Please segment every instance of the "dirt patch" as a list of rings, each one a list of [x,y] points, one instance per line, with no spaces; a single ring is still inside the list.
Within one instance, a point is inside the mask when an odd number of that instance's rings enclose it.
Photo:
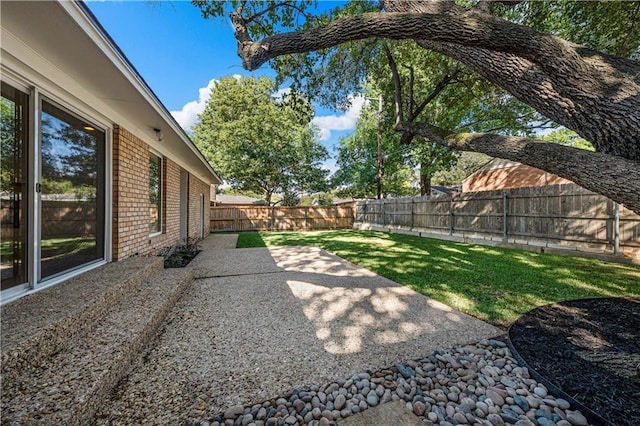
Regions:
[[[607,423],[622,426],[637,426],[640,422],[640,299],[606,298],[567,301],[534,309],[516,321],[510,328],[509,336],[516,351],[531,368],[549,382],[592,411]]]

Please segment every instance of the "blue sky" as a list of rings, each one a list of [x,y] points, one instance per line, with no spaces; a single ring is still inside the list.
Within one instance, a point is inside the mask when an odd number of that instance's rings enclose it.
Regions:
[[[188,1],[87,1],[88,5],[97,18],[160,99],[183,127],[188,128],[195,120],[195,115],[203,109],[214,81],[226,76],[237,74],[245,76],[275,76],[274,71],[267,66],[253,72],[248,72],[241,67],[241,61],[236,52],[236,41],[228,19],[203,19],[199,10]],[[348,134],[352,131],[362,103],[362,99],[356,99],[351,109],[345,112],[316,109],[315,123],[322,129],[322,141],[331,153],[340,136]],[[334,161],[330,161],[325,165],[332,170],[335,166]]]

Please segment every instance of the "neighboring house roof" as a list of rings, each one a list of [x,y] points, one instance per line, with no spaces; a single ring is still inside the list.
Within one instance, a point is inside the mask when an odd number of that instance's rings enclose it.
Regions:
[[[456,186],[431,186],[432,193],[433,192],[435,192],[444,194],[448,194],[458,192],[460,192],[460,188]]]
[[[2,2],[2,43],[3,63],[18,63],[31,69],[43,87],[59,85],[69,89],[70,93],[90,111],[104,118],[110,124],[114,122],[133,133],[155,150],[168,157],[202,180],[209,183],[221,183],[220,179],[201,153],[91,12],[83,2],[61,1],[62,2]],[[164,138],[160,141],[154,129],[160,129]],[[21,52],[20,58],[14,56],[10,52]],[[62,81],[50,81],[52,75]]]
[[[462,187],[462,192],[472,192],[513,188],[528,187],[537,187],[551,185],[563,184],[572,182],[549,172],[517,162],[498,158],[494,158],[463,180]]]
[[[356,200],[352,198],[343,199],[341,198],[335,198],[332,200],[332,204],[337,206],[340,205],[352,203],[354,203]]]
[[[216,194],[215,199],[211,201],[216,204],[235,205],[266,205],[266,201],[261,199],[240,195],[236,195]]]

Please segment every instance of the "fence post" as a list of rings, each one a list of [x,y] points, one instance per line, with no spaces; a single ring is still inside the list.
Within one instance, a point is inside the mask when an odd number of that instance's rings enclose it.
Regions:
[[[239,231],[238,226],[239,228],[238,217],[238,207],[235,207],[234,210],[234,232],[235,232]]]
[[[614,215],[613,238],[613,245],[614,255],[619,255],[620,234],[619,230],[620,226],[620,214],[619,210],[620,206],[618,202],[614,202]]]
[[[386,205],[384,200],[382,200],[381,208],[382,220],[382,225],[383,227],[386,226]]]
[[[507,192],[503,190],[503,201],[503,241],[507,241],[508,240],[507,229],[507,223],[508,205],[508,201]]]
[[[452,193],[450,201],[449,218],[449,235],[453,235],[454,229],[454,196]]]
[[[350,220],[349,223],[349,229],[353,229],[355,224],[357,220],[357,202],[355,205],[354,203],[351,209],[349,209]]]
[[[363,218],[363,222],[367,223],[368,222],[367,205],[367,201],[365,198],[364,203],[362,216]],[[356,221],[358,220],[357,215],[355,219]]]
[[[273,206],[271,206],[270,219],[270,230],[273,231],[274,229],[274,224],[275,218],[274,211],[275,207]]]
[[[308,230],[308,214],[309,206],[305,206],[307,207],[304,207],[304,229],[307,230]]]
[[[411,226],[410,230],[413,231],[414,225],[414,199],[412,196],[411,201],[411,218],[410,216],[411,222]]]

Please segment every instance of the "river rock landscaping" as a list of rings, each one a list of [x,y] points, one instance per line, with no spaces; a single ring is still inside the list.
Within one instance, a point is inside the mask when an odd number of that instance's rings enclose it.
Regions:
[[[513,424],[519,426],[586,426],[590,423],[581,412],[573,409],[568,401],[552,396],[545,386],[531,378],[528,370],[518,365],[504,341],[483,339],[476,344],[436,351],[426,358],[397,364],[389,368],[375,372],[368,371],[321,386],[312,386],[307,389],[294,389],[290,395],[272,399],[252,406],[234,405],[210,419],[204,419],[196,424],[204,426],[253,426],[300,425],[328,426],[369,408],[391,401],[403,401],[407,409],[423,419],[426,425],[452,426],[459,424],[498,426]]]

